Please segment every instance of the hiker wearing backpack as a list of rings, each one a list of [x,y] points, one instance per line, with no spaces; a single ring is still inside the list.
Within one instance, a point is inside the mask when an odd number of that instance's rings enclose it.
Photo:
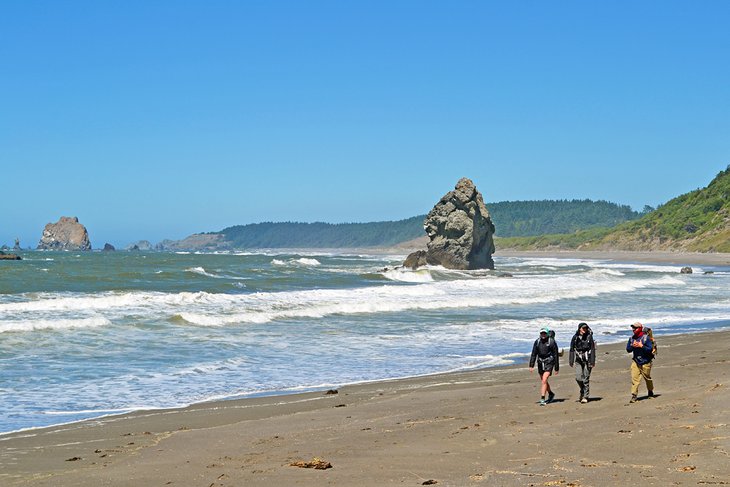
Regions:
[[[554,369],[556,376],[559,371],[559,351],[554,336],[548,328],[545,327],[540,330],[540,336],[534,343],[529,364],[529,371],[533,372],[536,361],[538,368],[538,374],[541,381],[541,396],[540,405],[543,406],[550,402],[554,399],[555,395],[551,389],[548,380]],[[546,400],[546,393],[548,396]]]
[[[589,382],[592,369],[595,365],[595,344],[592,332],[590,328],[587,324],[582,322],[578,326],[577,330],[571,341],[569,356],[569,364],[572,368],[575,364],[576,380],[580,390],[579,402],[585,405],[589,400]]]
[[[654,397],[654,385],[651,376],[651,369],[655,346],[652,338],[645,332],[644,327],[641,323],[637,322],[632,325],[633,334],[628,340],[626,348],[628,353],[633,353],[631,368],[631,375],[632,383],[630,404],[637,401],[638,391],[642,376],[644,378],[648,392],[648,397]]]

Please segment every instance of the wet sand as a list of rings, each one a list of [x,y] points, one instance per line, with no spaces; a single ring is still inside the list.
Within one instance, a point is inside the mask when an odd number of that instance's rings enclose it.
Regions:
[[[730,357],[728,353],[729,331],[659,338],[659,355],[653,373],[658,398],[647,399],[643,383],[638,403],[628,405],[630,356],[620,344],[599,344],[598,359],[591,386],[592,401],[581,406],[573,374],[564,357],[560,374],[551,380],[558,397],[546,407],[538,406],[538,381],[525,364],[442,375],[341,387],[336,394],[322,392],[201,404],[186,409],[149,411],[0,437],[0,484],[4,486],[297,486],[424,485],[460,486],[527,485],[730,485]],[[290,464],[317,458],[333,466],[319,471]]]

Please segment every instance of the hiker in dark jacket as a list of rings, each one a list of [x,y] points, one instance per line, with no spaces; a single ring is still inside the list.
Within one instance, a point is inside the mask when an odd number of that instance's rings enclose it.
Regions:
[[[590,389],[589,384],[591,372],[595,364],[596,353],[595,352],[595,344],[592,333],[589,326],[585,323],[580,323],[576,332],[571,341],[569,356],[569,365],[573,368],[575,364],[576,380],[580,390],[579,402],[584,404],[588,402]]]
[[[637,322],[632,325],[633,334],[628,340],[626,348],[628,353],[633,353],[631,368],[631,373],[632,383],[630,404],[636,402],[641,378],[645,380],[648,392],[648,397],[654,397],[654,386],[651,374],[652,361],[654,357],[652,340],[644,333],[642,324]]]
[[[559,351],[554,338],[547,327],[540,329],[540,336],[534,343],[529,364],[529,371],[533,372],[536,361],[538,368],[538,374],[541,381],[541,396],[540,405],[543,406],[552,401],[555,395],[551,389],[548,380],[554,369],[556,376],[559,371]],[[546,393],[548,397],[546,401]]]

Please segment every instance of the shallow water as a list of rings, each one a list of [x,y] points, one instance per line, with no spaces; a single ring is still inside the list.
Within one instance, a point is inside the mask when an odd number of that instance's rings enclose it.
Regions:
[[[730,326],[730,267],[694,267],[694,275],[679,274],[681,266],[592,260],[496,258],[497,271],[450,271],[434,267],[416,271],[393,269],[405,256],[289,251],[216,254],[103,252],[83,253],[27,252],[23,261],[0,262],[0,432],[43,426],[143,408],[172,407],[213,399],[324,388],[350,383],[512,363],[524,359],[540,326],[555,328],[559,345],[567,346],[579,320],[590,323],[599,344],[626,339],[629,324],[639,320],[651,325],[657,334],[706,331]]]

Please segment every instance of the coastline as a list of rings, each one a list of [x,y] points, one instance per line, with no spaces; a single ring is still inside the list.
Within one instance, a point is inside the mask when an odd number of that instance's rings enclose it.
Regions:
[[[200,403],[183,409],[143,411],[0,436],[0,479],[4,485],[200,485],[211,486],[248,485],[420,485],[431,479],[442,485],[611,485],[639,481],[649,486],[673,483],[730,483],[727,460],[730,443],[730,427],[725,423],[729,398],[730,362],[725,356],[730,330],[660,337],[660,353],[653,372],[659,397],[628,406],[630,358],[621,344],[599,345],[598,361],[592,382],[593,400],[587,405],[576,404],[577,388],[564,356],[560,375],[551,379],[558,400],[547,407],[537,407],[538,381],[522,364],[340,387],[338,394],[319,392]],[[332,463],[332,469],[318,470],[293,467],[291,463],[316,457]],[[585,443],[575,441],[575,431],[589,440]]]
[[[528,251],[504,249],[503,250],[498,249],[493,256],[504,257],[557,258],[609,260],[625,262],[658,263],[684,265],[697,265],[730,266],[730,253],[708,253],[666,252],[655,251],[649,252],[627,251],[585,251],[563,250]]]

